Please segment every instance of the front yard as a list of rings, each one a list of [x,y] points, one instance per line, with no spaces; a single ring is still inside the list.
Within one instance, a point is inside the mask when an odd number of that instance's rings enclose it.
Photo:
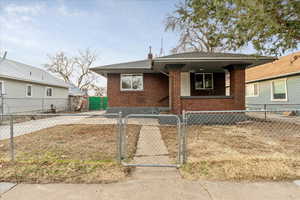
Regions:
[[[223,125],[199,125],[189,126],[187,136],[187,144],[188,158],[187,163],[180,170],[184,177],[190,179],[215,180],[235,180],[239,181],[244,180],[285,180],[300,179],[300,125],[290,125],[273,122],[250,122],[249,124]],[[171,126],[161,127],[162,137],[167,146],[169,152],[174,159],[176,157],[177,149],[176,128]]]
[[[94,183],[113,182],[125,178],[130,170],[116,163],[116,150],[117,146],[116,139],[116,125],[75,124],[69,125],[60,125],[24,135],[14,138],[15,146],[16,162],[9,162],[9,140],[0,141],[0,182],[15,182],[38,183],[55,183],[59,182],[68,183]],[[140,129],[140,125],[128,125],[128,152],[130,156],[133,156],[136,150],[136,145]]]

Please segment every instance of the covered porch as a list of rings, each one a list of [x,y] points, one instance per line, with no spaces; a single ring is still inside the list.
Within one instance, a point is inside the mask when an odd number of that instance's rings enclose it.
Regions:
[[[183,110],[193,111],[194,110],[201,110],[205,111],[212,110],[245,110],[245,68],[256,63],[266,62],[262,60],[254,58],[240,58],[224,57],[202,58],[177,59],[164,57],[155,59],[153,66],[153,70],[169,75],[169,107],[171,112],[175,114],[181,114]]]

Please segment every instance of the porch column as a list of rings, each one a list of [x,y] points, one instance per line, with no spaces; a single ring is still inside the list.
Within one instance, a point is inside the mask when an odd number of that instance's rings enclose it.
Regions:
[[[181,114],[181,97],[180,99],[181,93],[181,72],[180,68],[176,67],[172,68],[170,68],[169,73],[170,84],[169,87],[171,103],[171,112],[175,114]]]
[[[230,73],[230,95],[234,97],[234,104],[235,110],[244,110],[245,108],[245,67],[246,66],[240,65],[232,67],[229,69]]]

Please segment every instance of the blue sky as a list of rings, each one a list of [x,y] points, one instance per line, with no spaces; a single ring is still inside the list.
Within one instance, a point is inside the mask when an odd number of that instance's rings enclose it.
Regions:
[[[99,65],[145,58],[147,54],[149,45],[153,46],[154,53],[158,53],[160,48],[160,43],[162,36],[164,39],[164,47],[166,54],[176,44],[177,38],[176,33],[166,33],[164,30],[164,20],[167,14],[174,10],[176,1],[172,0],[85,0],[52,0],[50,1],[0,0],[0,50],[8,50],[8,58],[16,60],[36,66],[40,66],[48,61],[47,54],[53,54],[58,51],[64,51],[70,54],[74,54],[80,49],[84,49],[89,48],[96,51],[98,55],[98,59],[96,65]]]
[[[34,66],[41,67],[49,61],[47,55],[52,55],[59,51],[63,51],[70,55],[76,54],[79,50],[83,50],[89,48],[97,52],[98,56],[95,66],[120,62],[147,58],[148,48],[151,44],[155,55],[159,53],[161,38],[164,40],[164,50],[166,54],[175,46],[178,40],[177,34],[164,31],[164,21],[168,13],[174,12],[175,6],[180,0],[48,0],[0,0],[0,54],[8,50],[8,58],[29,64]],[[250,48],[246,48],[240,51],[248,54],[255,52]],[[101,83],[106,84],[103,78]]]

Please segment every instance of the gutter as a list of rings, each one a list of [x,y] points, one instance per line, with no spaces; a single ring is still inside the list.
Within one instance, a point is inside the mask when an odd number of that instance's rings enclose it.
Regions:
[[[247,60],[251,61],[256,60],[254,61],[267,60],[265,61],[277,60],[277,57],[263,57],[259,58],[239,57],[240,58],[232,57],[203,57],[199,58],[199,57],[197,58],[159,58],[153,59],[154,63],[156,61],[164,62],[177,61],[184,61],[182,62],[189,61],[217,61],[215,60],[222,61],[236,61]]]

